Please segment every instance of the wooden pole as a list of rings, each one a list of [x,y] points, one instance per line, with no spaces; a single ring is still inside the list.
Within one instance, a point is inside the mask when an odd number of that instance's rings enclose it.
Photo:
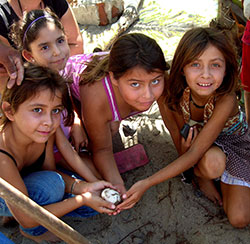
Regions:
[[[53,233],[64,241],[69,244],[89,244],[91,243],[78,232],[51,213],[36,203],[14,187],[6,181],[0,178],[0,196],[6,200],[9,203],[15,207],[22,210],[23,212]]]

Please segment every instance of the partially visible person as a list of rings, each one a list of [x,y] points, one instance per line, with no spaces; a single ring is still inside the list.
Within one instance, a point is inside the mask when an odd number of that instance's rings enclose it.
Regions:
[[[65,66],[70,55],[70,50],[65,31],[64,27],[61,22],[57,15],[52,12],[49,8],[46,8],[41,10],[32,10],[24,14],[22,19],[18,21],[13,23],[11,27],[9,36],[10,36],[15,46],[20,52],[25,59],[28,62],[51,68],[59,72],[64,69]]]
[[[244,91],[244,101],[246,116],[248,124],[250,124],[250,1],[248,0],[244,0],[243,3],[244,16],[248,19],[247,20],[244,32],[242,39],[242,60],[241,75],[240,73],[242,87]]]
[[[12,89],[5,89],[2,95],[1,106],[1,110],[2,114],[0,123],[1,127],[0,136],[0,177],[2,178],[43,207],[56,216],[61,217],[65,215],[76,217],[88,217],[97,214],[97,212],[103,213],[112,214],[115,208],[113,204],[107,202],[100,198],[100,191],[107,187],[114,188],[109,182],[99,181],[92,183],[88,183],[71,173],[69,174],[56,170],[53,152],[56,131],[60,125],[61,113],[64,108],[68,111],[65,121],[66,125],[72,123],[72,118],[73,114],[70,106],[66,82],[59,74],[53,71],[48,68],[36,66],[30,64],[25,68],[24,79],[19,87],[15,84]],[[23,235],[36,241],[49,240],[52,238],[45,228],[41,226],[34,220],[28,216],[22,211],[0,198],[0,216],[13,216],[20,225],[20,229]],[[67,152],[62,151],[62,154]]]
[[[127,199],[119,205],[117,211],[132,207],[142,196],[145,191],[151,187],[178,175],[193,166],[200,187],[209,199],[223,205],[224,210],[228,217],[229,221],[234,227],[241,228],[247,226],[250,222],[250,211],[249,207],[250,197],[250,135],[245,115],[240,109],[238,102],[239,80],[239,71],[235,46],[228,34],[213,28],[206,28],[198,27],[187,31],[181,39],[175,52],[164,96],[159,101],[159,105],[162,116],[180,156],[164,168],[147,178],[137,182],[128,190],[126,195]],[[185,123],[191,127],[185,141],[180,132]],[[218,191],[213,180],[219,180],[222,197]]]
[[[122,35],[113,45],[109,53],[99,53],[87,55],[77,55],[69,59],[63,74],[74,81],[71,87],[73,97],[80,105],[81,109],[82,119],[86,127],[93,159],[95,166],[101,175],[103,179],[109,181],[118,188],[121,193],[125,193],[126,191],[123,180],[119,172],[114,158],[113,151],[112,136],[118,131],[121,120],[134,115],[148,110],[151,106],[161,95],[164,88],[166,71],[168,70],[168,65],[165,60],[164,55],[160,47],[155,40],[143,34],[137,33]]]
[[[2,90],[8,79],[7,87],[10,88],[16,83],[20,85],[23,78],[23,73],[24,71],[22,63],[22,59],[20,53],[16,50],[10,46],[5,44],[1,41],[0,42],[0,54],[1,52],[0,59],[0,89]]]
[[[49,7],[60,19],[64,27],[67,38],[70,48],[70,55],[80,54],[84,52],[83,47],[83,39],[81,34],[73,12],[70,6],[66,0],[2,0],[0,6],[0,40],[7,44],[14,45],[9,35],[10,27],[16,20],[22,19],[24,12],[28,12],[32,10],[39,9],[43,9]]]

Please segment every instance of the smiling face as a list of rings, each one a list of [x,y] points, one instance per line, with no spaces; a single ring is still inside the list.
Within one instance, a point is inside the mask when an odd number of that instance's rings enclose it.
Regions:
[[[17,110],[13,113],[13,117],[11,119],[13,125],[13,122],[16,128],[15,132],[19,133],[22,138],[26,137],[27,139],[37,143],[45,143],[49,138],[56,130],[60,124],[60,115],[63,108],[62,103],[62,96],[58,90],[54,96],[49,89],[45,89],[40,91],[34,96],[28,99],[19,106]]]
[[[64,68],[69,57],[70,51],[65,35],[62,30],[59,29],[54,23],[48,22],[45,27],[41,28],[37,37],[34,41],[29,44],[30,51],[23,50],[23,55],[27,61],[35,63],[42,66],[49,67],[52,69],[59,71]]]
[[[125,102],[129,105],[134,109],[138,111],[144,111],[149,109],[153,102],[157,100],[161,95],[163,91],[164,87],[164,72],[159,70],[155,70],[154,72],[149,73],[143,68],[139,66],[136,66],[125,73],[119,80],[111,79],[114,85],[118,87],[120,94]]]
[[[195,95],[205,98],[203,99],[210,97],[222,83],[225,75],[226,67],[226,62],[224,57],[222,53],[213,45],[209,44],[201,56],[198,57],[190,63],[185,66],[183,70],[186,81],[191,90],[192,94],[197,94]]]

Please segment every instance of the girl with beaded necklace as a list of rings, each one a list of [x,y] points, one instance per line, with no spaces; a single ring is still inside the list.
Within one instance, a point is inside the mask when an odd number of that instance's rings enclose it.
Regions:
[[[126,194],[127,199],[117,208],[121,210],[132,207],[142,196],[145,191],[151,187],[177,175],[194,166],[194,173],[198,180],[200,188],[208,198],[215,202],[222,204],[231,224],[236,227],[244,227],[250,223],[249,203],[250,199],[250,136],[245,115],[240,109],[238,103],[238,78],[239,72],[235,48],[231,39],[227,33],[211,28],[198,27],[187,31],[182,38],[176,50],[164,95],[159,101],[159,105],[162,116],[180,156],[174,161],[153,175],[134,184]],[[182,136],[180,132],[185,123],[190,125],[186,140]],[[221,196],[214,184],[214,179],[220,179]]]

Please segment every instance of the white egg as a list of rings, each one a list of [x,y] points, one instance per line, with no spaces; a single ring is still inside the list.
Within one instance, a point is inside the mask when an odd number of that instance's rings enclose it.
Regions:
[[[119,192],[116,191],[116,190],[109,188],[105,188],[101,193],[101,197],[105,200],[112,203],[116,205],[120,203],[121,201],[121,197],[119,193]]]

